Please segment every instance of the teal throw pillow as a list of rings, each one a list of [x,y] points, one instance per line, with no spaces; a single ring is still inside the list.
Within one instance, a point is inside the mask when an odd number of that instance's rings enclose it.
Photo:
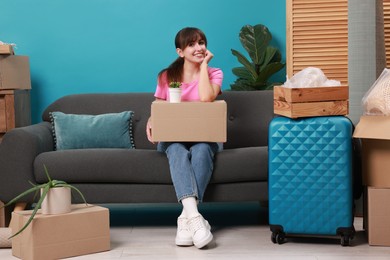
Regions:
[[[92,148],[125,148],[129,149],[134,148],[134,145],[132,133],[132,121],[133,111],[125,111],[118,113],[111,113],[96,115],[72,114],[67,114],[60,112],[51,112],[50,114],[53,132],[55,139],[56,150]]]

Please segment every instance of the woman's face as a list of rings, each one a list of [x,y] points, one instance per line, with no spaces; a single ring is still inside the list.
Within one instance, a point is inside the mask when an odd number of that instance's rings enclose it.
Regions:
[[[207,50],[205,41],[199,37],[196,41],[191,42],[183,49],[178,48],[177,51],[178,55],[183,58],[187,61],[195,63],[201,63],[203,60],[205,56],[206,50]]]

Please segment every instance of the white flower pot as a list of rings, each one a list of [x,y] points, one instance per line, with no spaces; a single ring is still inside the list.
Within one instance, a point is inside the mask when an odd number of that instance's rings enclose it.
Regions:
[[[71,189],[67,187],[57,187],[49,189],[49,190],[45,198],[42,203],[41,207],[42,211],[42,214],[60,214],[69,213],[71,210]],[[41,192],[42,194],[42,189]]]
[[[181,94],[182,90],[179,88],[169,88],[169,99],[170,103],[180,103],[181,101]]]

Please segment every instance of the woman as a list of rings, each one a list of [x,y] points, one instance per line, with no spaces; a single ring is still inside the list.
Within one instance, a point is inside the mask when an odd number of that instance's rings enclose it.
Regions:
[[[195,143],[191,142],[175,143],[159,142],[157,149],[162,152],[165,152],[168,158],[171,176],[178,200],[183,206],[183,210],[177,220],[178,227],[175,241],[178,246],[187,246],[194,245],[198,248],[202,248],[211,242],[213,237],[210,231],[210,225],[198,211],[198,203],[202,202],[203,196],[212,174],[214,156],[219,147],[217,143]],[[214,55],[207,49],[207,41],[206,37],[202,31],[196,28],[187,27],[181,30],[177,34],[175,40],[176,51],[179,57],[167,68],[161,71],[158,76],[158,83],[155,95],[156,99],[169,100],[169,93],[168,88],[170,82],[181,82],[182,96],[182,101],[192,101],[213,102],[221,92],[223,74],[220,69],[208,67],[208,64]],[[147,124],[147,134],[148,138],[152,143],[152,127],[150,119]]]

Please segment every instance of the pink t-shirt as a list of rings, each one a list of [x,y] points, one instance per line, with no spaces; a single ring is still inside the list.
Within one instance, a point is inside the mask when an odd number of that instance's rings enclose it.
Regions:
[[[199,101],[198,86],[198,80],[194,80],[193,82],[189,83],[182,83],[181,87],[182,91],[181,100],[184,101]],[[216,68],[208,67],[208,71],[210,82],[217,85],[222,86],[223,74],[222,70],[218,68]],[[168,83],[167,83],[163,85],[157,84],[156,93],[153,95],[157,98],[165,100],[169,100],[169,88]]]

